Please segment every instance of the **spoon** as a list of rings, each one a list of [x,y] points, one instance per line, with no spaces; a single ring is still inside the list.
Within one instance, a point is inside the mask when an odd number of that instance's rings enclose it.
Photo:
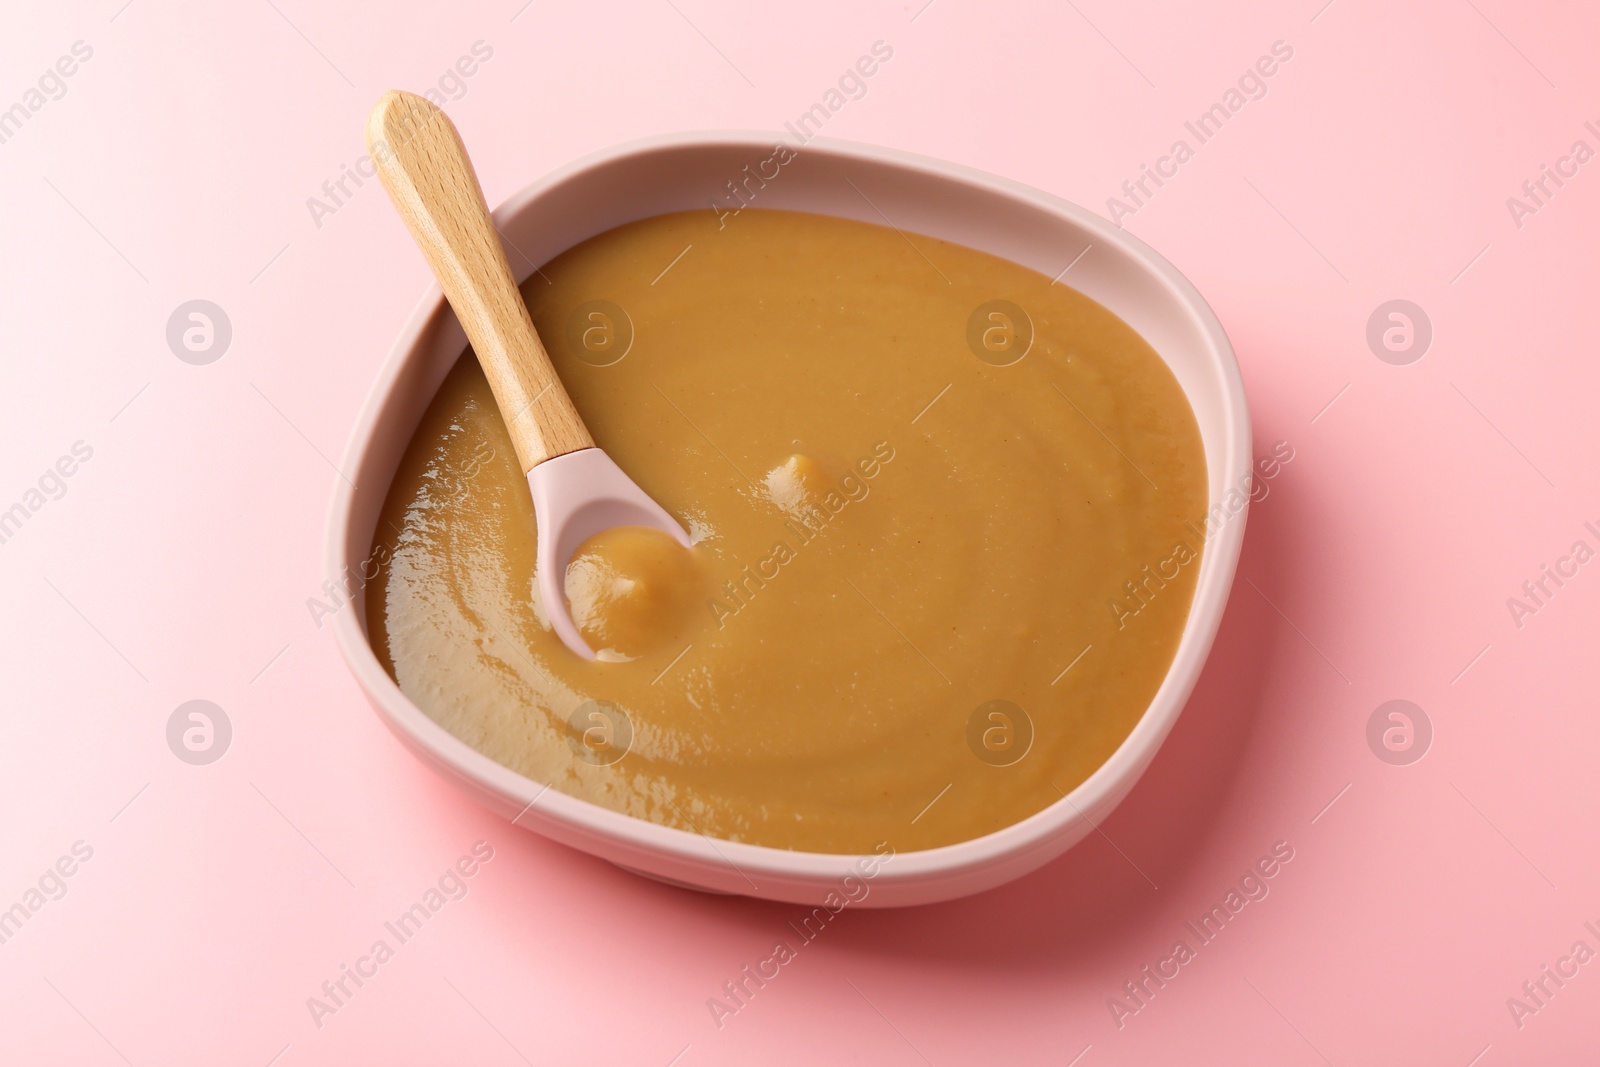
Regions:
[[[692,543],[684,527],[634,483],[594,441],[562,385],[535,330],[508,263],[472,165],[454,125],[440,109],[417,94],[391,90],[373,108],[366,127],[366,142],[382,183],[434,273],[480,361],[528,481],[536,515],[538,580],[541,596],[555,632],[569,649],[586,660],[596,658],[573,622],[565,593],[565,569],[578,547],[591,536],[620,525],[644,526],[665,532],[687,548]]]

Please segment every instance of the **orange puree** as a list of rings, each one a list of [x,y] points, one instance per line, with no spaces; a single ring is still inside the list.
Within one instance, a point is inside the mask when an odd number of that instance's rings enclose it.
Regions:
[[[999,829],[1054,803],[1103,763],[1140,717],[1168,669],[1188,613],[1202,546],[1185,521],[1204,514],[1207,488],[1199,431],[1179,384],[1153,349],[1104,307],[1041,274],[965,247],[866,223],[754,208],[723,224],[708,210],[647,218],[594,237],[544,265],[522,289],[537,328],[594,439],[693,534],[692,550],[639,528],[614,530],[587,541],[572,561],[537,560],[530,493],[483,376],[469,352],[452,371],[424,416],[390,490],[374,546],[390,564],[367,591],[372,645],[409,698],[452,733],[527,777],[622,813],[726,839],[825,852],[869,852],[881,840],[901,851],[951,844]],[[536,596],[535,566],[563,566],[575,619],[601,660],[580,661],[555,638]]]

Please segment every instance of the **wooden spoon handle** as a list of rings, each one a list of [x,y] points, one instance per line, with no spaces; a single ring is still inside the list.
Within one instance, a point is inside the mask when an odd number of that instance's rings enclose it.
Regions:
[[[425,256],[466,333],[485,372],[525,472],[546,460],[595,445],[560,381],[536,333],[505,256],[472,164],[453,124],[439,108],[423,98],[407,92],[390,91],[375,106],[366,125],[366,141],[376,169],[395,206]]]

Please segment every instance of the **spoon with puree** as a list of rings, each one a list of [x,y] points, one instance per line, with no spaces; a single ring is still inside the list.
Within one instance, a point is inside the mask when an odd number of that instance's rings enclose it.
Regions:
[[[621,527],[639,527],[665,534],[686,550],[692,542],[684,527],[641,489],[595,443],[557,375],[533,325],[506,258],[473,167],[454,125],[436,105],[412,93],[391,91],[376,104],[366,126],[367,145],[383,185],[433,271],[480,361],[529,483],[536,519],[539,592],[553,628],[567,648],[587,660],[597,658],[573,619],[566,595],[567,564],[589,539]]]

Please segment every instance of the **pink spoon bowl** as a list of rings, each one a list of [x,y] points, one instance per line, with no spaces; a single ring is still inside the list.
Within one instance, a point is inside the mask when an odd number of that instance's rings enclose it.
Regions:
[[[1201,672],[1229,597],[1244,533],[1251,471],[1249,414],[1237,361],[1219,321],[1193,286],[1166,260],[1135,238],[1087,210],[1017,183],[963,167],[883,148],[817,139],[782,153],[790,158],[756,193],[753,208],[792,209],[893,226],[980,249],[1056,278],[1092,297],[1136,329],[1171,368],[1192,406],[1201,432],[1209,481],[1210,515],[1194,517],[1207,536],[1193,603],[1176,655],[1147,710],[1123,743],[1098,770],[1058,803],[1002,830],[960,844],[884,857],[799,852],[718,840],[637,819],[564,794],[497,763],[447,732],[400,691],[369,646],[364,602],[359,596],[330,622],[344,659],[380,718],[425,763],[512,823],[657,880],[709,891],[820,905],[850,876],[871,881],[859,906],[905,906],[947,900],[992,888],[1035,870],[1086,837],[1132,789],[1173,727]],[[773,134],[733,132],[668,135],[609,149],[563,168],[528,186],[493,213],[524,272],[593,235],[642,217],[688,209],[731,211],[727,185],[777,157]],[[324,562],[336,580],[368,570],[375,526],[394,474],[423,413],[468,342],[437,284],[426,293],[391,351],[355,424],[330,509]]]

